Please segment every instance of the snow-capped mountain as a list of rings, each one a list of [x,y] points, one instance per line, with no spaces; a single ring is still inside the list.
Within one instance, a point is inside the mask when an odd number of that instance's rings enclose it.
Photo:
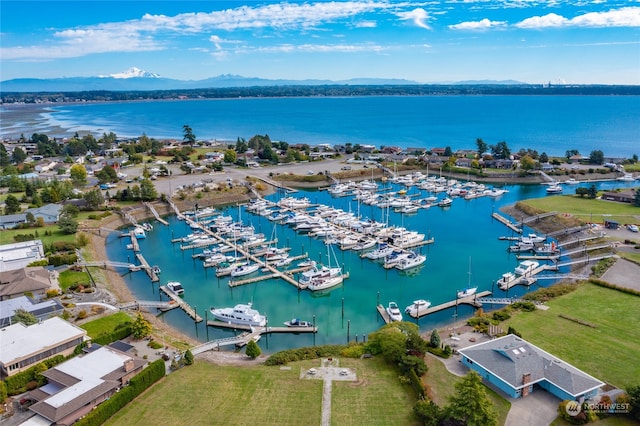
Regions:
[[[150,72],[142,70],[136,67],[132,67],[120,73],[111,74],[107,77],[118,79],[141,78],[160,78],[160,75]],[[104,75],[100,77],[105,77]]]

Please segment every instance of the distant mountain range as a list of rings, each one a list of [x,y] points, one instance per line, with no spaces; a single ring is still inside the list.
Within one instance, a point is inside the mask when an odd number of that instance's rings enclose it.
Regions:
[[[48,79],[25,78],[13,79],[0,82],[0,92],[65,92],[88,91],[134,91],[157,90],[199,89],[210,88],[283,86],[346,85],[411,85],[424,84],[415,81],[399,79],[358,78],[337,81],[329,80],[304,80],[268,79],[227,74],[200,80],[180,80],[161,77],[157,74],[133,67],[125,71],[107,76],[89,77],[71,77]],[[488,80],[473,80],[473,81],[433,83],[430,84],[463,84],[472,85],[476,84],[513,85],[527,84],[522,82],[511,80],[498,81]]]

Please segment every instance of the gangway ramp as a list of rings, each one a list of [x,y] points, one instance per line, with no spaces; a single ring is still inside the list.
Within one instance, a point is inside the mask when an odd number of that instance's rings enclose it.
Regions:
[[[148,202],[144,202],[144,204],[151,212],[157,221],[163,224],[168,226],[169,224],[166,220],[162,219],[157,212],[152,204]]]

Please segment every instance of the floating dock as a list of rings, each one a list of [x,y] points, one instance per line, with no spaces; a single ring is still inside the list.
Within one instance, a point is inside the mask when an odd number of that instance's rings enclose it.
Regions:
[[[174,303],[188,315],[197,322],[202,322],[203,318],[198,315],[194,309],[181,298],[165,286],[160,286],[159,289],[170,298],[171,298]]]
[[[141,253],[136,253],[136,257],[141,265],[139,266],[143,269],[144,269],[150,278],[152,282],[157,282],[159,281],[159,277],[153,269],[148,263],[144,257]]]
[[[140,250],[138,241],[136,236],[135,235],[135,231],[133,230],[132,229],[129,233],[130,238],[134,253],[135,252],[139,252]]]
[[[244,346],[251,340],[255,340],[260,336],[264,334],[275,333],[292,333],[296,334],[303,333],[317,333],[318,327],[254,327],[235,324],[229,324],[218,321],[207,321],[207,326],[230,329],[243,330],[245,332],[237,336],[213,340],[193,348],[190,350],[194,355],[215,349],[219,350],[221,347],[234,345],[237,346]]]
[[[508,219],[496,212],[492,213],[493,218],[502,223],[510,229],[514,231],[514,232],[521,233],[523,232],[522,228],[519,227]]]
[[[376,307],[377,310],[380,315],[385,323],[388,324],[392,322],[384,306],[380,304],[379,303]]]
[[[492,291],[483,291],[470,296],[461,298],[448,302],[431,307],[420,312],[419,315],[409,315],[417,319],[430,314],[444,310],[449,308],[454,307],[460,304],[468,304],[477,307],[481,307],[482,303],[477,300],[478,299],[492,294]]]

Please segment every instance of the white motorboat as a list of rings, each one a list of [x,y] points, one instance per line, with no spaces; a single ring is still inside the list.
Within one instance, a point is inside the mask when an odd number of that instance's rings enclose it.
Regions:
[[[525,275],[530,273],[539,266],[539,263],[535,261],[529,260],[525,260],[520,263],[514,270],[515,274],[520,275]]]
[[[256,310],[252,308],[252,303],[246,304],[238,304],[231,308],[211,308],[210,312],[215,319],[231,324],[255,326],[262,327],[266,325],[266,317],[262,315]]]
[[[422,265],[426,260],[426,256],[424,255],[413,252],[410,252],[406,258],[402,259],[396,264],[395,263],[395,268],[401,270],[406,270]]]
[[[515,252],[517,253],[530,251],[534,249],[534,244],[535,243],[531,242],[518,241],[516,244],[509,246],[508,251],[511,252]]]
[[[235,277],[247,275],[257,271],[260,267],[260,264],[256,263],[250,263],[252,264],[241,265],[232,270],[230,274],[233,277]]]
[[[438,206],[441,207],[446,207],[451,206],[453,200],[450,198],[446,197],[437,203]]]
[[[624,173],[624,175],[620,177],[617,178],[618,181],[628,182],[632,182],[636,180],[636,178],[630,173]]]
[[[509,285],[517,278],[514,273],[510,272],[504,273],[497,282],[499,288],[504,289],[508,288]]]
[[[521,238],[520,241],[527,243],[540,243],[546,241],[547,237],[542,236],[538,236],[538,235],[534,233],[531,233]]]
[[[386,309],[387,314],[388,314],[391,321],[402,321],[403,317],[401,312],[396,302],[391,301],[393,302],[389,302],[388,306]]]
[[[182,296],[184,293],[184,289],[181,284],[181,283],[176,281],[172,281],[167,283],[167,288],[174,293],[179,296]]]
[[[557,183],[554,184],[546,188],[547,195],[548,194],[558,194],[563,192],[563,188]]]
[[[283,258],[274,263],[274,266],[277,267],[285,267],[291,264],[293,260],[293,258],[291,257],[287,257]]]
[[[574,178],[570,178],[563,182],[566,184],[569,185],[575,185],[580,183],[579,181]]]
[[[136,239],[142,239],[146,238],[145,228],[138,226],[136,227],[135,227],[133,232]]]
[[[297,318],[293,318],[292,320],[284,322],[284,324],[288,327],[313,327],[313,323],[309,321],[307,321],[301,320]]]
[[[431,306],[431,302],[426,300],[420,299],[413,302],[413,303],[405,308],[405,313],[406,313],[413,317],[418,317],[422,314]]]

